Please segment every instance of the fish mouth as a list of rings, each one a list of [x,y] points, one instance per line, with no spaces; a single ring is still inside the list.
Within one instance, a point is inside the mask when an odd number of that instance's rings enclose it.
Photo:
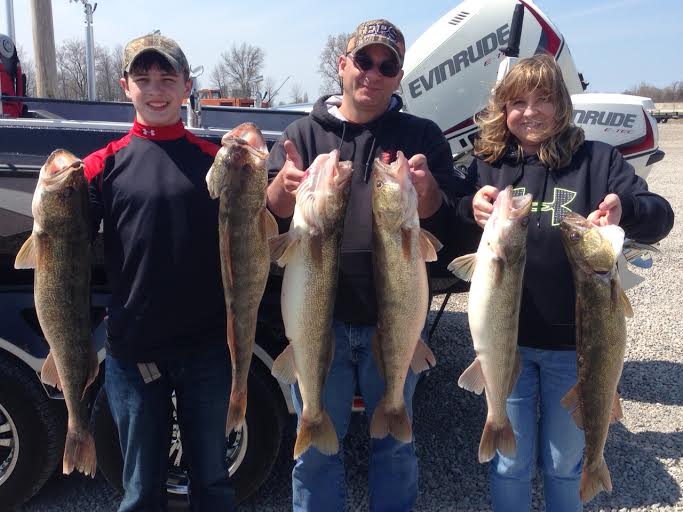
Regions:
[[[587,230],[592,228],[592,224],[585,218],[575,212],[568,212],[563,218],[560,223],[560,230],[563,236],[567,241],[572,240],[572,234],[576,232],[579,236]]]
[[[268,153],[267,144],[261,131],[254,123],[246,122],[239,125],[224,135],[221,141],[222,145],[233,143],[237,143],[243,145],[247,145],[251,153],[258,158],[266,159]]]
[[[46,191],[51,192],[60,189],[67,180],[77,173],[84,174],[84,169],[83,162],[68,151],[59,149],[54,151],[48,158],[40,172],[40,180]]]
[[[511,201],[511,205],[510,218],[515,220],[528,215],[531,212],[533,195],[529,194],[525,194],[521,196],[513,196]]]

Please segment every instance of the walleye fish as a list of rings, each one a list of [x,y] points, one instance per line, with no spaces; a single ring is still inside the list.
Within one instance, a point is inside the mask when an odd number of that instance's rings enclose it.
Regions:
[[[89,416],[87,406],[83,399],[86,391],[98,374],[98,361],[91,338],[90,317],[90,239],[91,229],[88,205],[88,184],[84,174],[83,163],[68,151],[56,149],[41,168],[32,203],[32,212],[34,219],[33,232],[21,248],[15,260],[15,269],[34,268],[34,294],[37,317],[50,349],[41,371],[41,381],[63,390],[68,416],[68,424],[63,461],[63,474],[69,474],[75,469],[94,477],[96,469],[96,456],[94,440],[88,429]]]
[[[412,442],[412,428],[404,397],[404,386],[409,367],[416,373],[434,366],[436,362],[433,353],[421,339],[421,333],[425,323],[428,310],[429,295],[426,262],[438,259],[436,253],[443,246],[434,236],[420,228],[417,210],[418,198],[411,180],[409,164],[403,153],[398,151],[396,160],[389,164],[377,158],[374,162],[371,176],[373,223],[373,264],[378,310],[378,325],[373,342],[373,350],[379,369],[385,380],[385,391],[373,414],[370,425],[370,433],[372,438],[383,438],[390,434],[396,439],[405,443]]]
[[[232,382],[228,415],[226,427],[228,431],[241,428],[245,418],[247,403],[248,375],[254,346],[258,310],[265,288],[270,266],[268,239],[278,234],[277,222],[266,207],[267,172],[265,166],[268,148],[260,131],[253,123],[243,123],[222,137],[222,145],[206,177],[209,193],[213,199],[220,197],[219,216],[219,236],[222,276],[227,314],[228,330],[227,334],[232,366]]]
[[[632,308],[621,286],[616,266],[618,256],[621,252],[624,240],[624,231],[616,225],[597,227],[578,214],[572,212],[565,216],[560,225],[562,240],[572,270],[576,292],[576,339],[578,382],[561,400],[562,405],[570,411],[575,422],[585,432],[585,446],[583,467],[580,485],[580,499],[586,503],[602,490],[612,491],[610,472],[605,461],[603,452],[610,422],[620,420],[623,416],[617,389],[623,366],[626,343],[625,316],[633,316]]]
[[[334,353],[334,338],[332,329],[333,313],[336,294],[339,252],[352,172],[351,161],[339,162],[339,152],[335,150],[330,153],[319,155],[310,166],[296,193],[296,203],[290,230],[271,241],[271,254],[280,266],[285,266],[281,296],[281,306],[286,335],[290,344],[273,364],[272,374],[281,381],[291,383],[298,381],[303,405],[294,453],[295,460],[312,445],[328,456],[339,451],[338,435],[322,403],[323,388]]]
[[[491,461],[497,449],[506,456],[513,456],[516,452],[516,444],[513,430],[506,411],[506,402],[520,373],[520,357],[517,346],[518,326],[523,277],[526,260],[526,241],[532,198],[530,194],[519,197],[513,196],[512,186],[509,186],[498,194],[494,206],[494,210],[487,222],[476,254],[467,255],[454,259],[448,267],[457,277],[471,282],[468,304],[468,318],[476,356],[474,362],[463,372],[458,381],[459,387],[481,394],[485,389],[488,412],[479,447],[478,458],[480,463]]]

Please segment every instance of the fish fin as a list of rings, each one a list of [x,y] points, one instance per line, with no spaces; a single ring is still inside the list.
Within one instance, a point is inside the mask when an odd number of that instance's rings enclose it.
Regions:
[[[92,434],[86,430],[80,431],[68,430],[66,437],[63,460],[63,474],[69,474],[75,469],[87,476],[95,477],[97,463],[95,443]]]
[[[583,430],[584,426],[583,412],[581,402],[579,391],[579,385],[578,383],[570,389],[560,401],[561,405],[570,413],[577,427]]]
[[[420,232],[419,241],[420,251],[423,259],[427,262],[437,261],[438,258],[437,253],[443,246],[439,240],[434,235],[421,228]]]
[[[99,364],[97,354],[94,348],[90,344],[89,355],[89,371],[87,379],[82,393],[81,400],[83,400],[89,387],[93,384],[97,377],[99,372]]]
[[[458,385],[462,388],[480,395],[485,390],[485,382],[480,360],[477,357],[471,364],[461,375],[458,380]]]
[[[322,262],[323,258],[322,253],[322,235],[319,233],[314,234],[316,235],[310,236],[309,240],[311,255],[311,260],[314,265],[318,268],[322,267]]]
[[[328,374],[331,368],[334,357],[335,351],[335,346],[336,340],[333,329],[331,329],[329,337],[330,348],[329,353],[329,358],[328,363],[327,370]]]
[[[623,411],[621,405],[621,401],[619,393],[615,393],[613,404],[609,420],[611,423],[615,423],[623,419]]]
[[[269,245],[271,257],[271,261],[276,262],[281,267],[285,266],[299,241],[298,239],[291,240],[288,232],[276,236],[269,239]]]
[[[508,418],[506,418],[506,422],[503,427],[495,430],[493,422],[488,419],[485,424],[480,442],[478,454],[478,459],[480,463],[488,462],[493,459],[498,449],[504,456],[513,457],[516,453],[516,442],[513,429]]]
[[[598,467],[590,470],[588,466],[584,465],[581,477],[579,494],[583,503],[587,502],[594,498],[598,493],[604,490],[612,492],[612,485],[610,473],[604,458],[602,458]]]
[[[465,255],[454,259],[447,267],[454,275],[464,281],[471,281],[477,261],[476,252],[471,254]]]
[[[56,388],[61,391],[62,389],[60,378],[57,369],[56,364],[51,352],[49,352],[43,364],[41,371],[40,377],[43,383],[47,384]]]
[[[14,266],[15,269],[30,269],[36,267],[36,235],[32,234],[23,244],[16,256]]]
[[[381,439],[391,434],[396,440],[405,443],[410,443],[412,440],[412,430],[411,421],[404,403],[397,411],[391,411],[387,409],[384,397],[377,405],[373,414],[370,426],[370,434],[372,438]]]
[[[430,242],[436,252],[439,252],[443,247],[443,245],[436,236],[429,231],[425,229],[421,228],[420,233],[421,231],[421,236],[426,237]]]
[[[515,352],[515,360],[513,364],[513,371],[511,375],[508,392],[508,398],[512,392],[521,373],[521,354],[518,348]]]
[[[294,449],[294,459],[297,459],[312,446],[316,447],[320,452],[326,455],[335,455],[339,450],[339,442],[335,428],[327,412],[323,410],[321,419],[318,423],[313,423],[302,418],[300,427],[297,436]]]
[[[278,236],[279,232],[278,224],[276,220],[270,211],[264,208],[261,214],[267,239],[269,239]]]
[[[411,256],[411,249],[412,229],[401,228],[402,254],[405,260],[410,260]]]
[[[227,283],[228,290],[233,290],[233,284],[232,257],[230,246],[230,238],[226,232],[225,235],[220,237],[220,249],[223,273],[225,275],[225,279]]]
[[[371,342],[371,347],[375,361],[377,367],[382,378],[386,380],[384,369],[383,361],[378,333],[379,327],[374,333]]]
[[[633,318],[634,312],[632,306],[628,297],[622,287],[620,290],[620,299],[623,305],[625,317],[629,318]]]
[[[293,384],[297,382],[296,370],[295,365],[293,347],[290,343],[278,357],[274,360],[271,370],[271,374],[279,381],[288,384]]]
[[[226,424],[226,431],[229,432],[240,430],[244,423],[246,414],[247,402],[247,389],[239,391],[233,387],[230,396],[229,406]]]
[[[432,351],[422,339],[419,339],[416,345],[410,367],[416,374],[433,368],[436,364],[436,360]]]
[[[492,261],[493,271],[492,282],[494,288],[498,288],[502,283],[504,273],[505,265],[505,260],[502,258],[494,258]]]

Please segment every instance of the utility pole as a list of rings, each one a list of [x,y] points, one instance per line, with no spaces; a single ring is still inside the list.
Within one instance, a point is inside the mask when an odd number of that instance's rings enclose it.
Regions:
[[[30,0],[31,15],[36,75],[36,97],[56,98],[56,89],[57,73],[52,10],[50,0]]]
[[[97,6],[97,2],[93,5],[87,0],[80,0],[84,5],[85,20],[86,62],[87,77],[88,97],[89,101],[96,101],[96,80],[94,64],[95,54],[94,47],[93,24],[93,14]],[[79,0],[70,0],[78,2]]]
[[[7,29],[8,33],[7,34],[16,46],[17,44],[15,32],[14,20],[13,5],[13,0],[5,0],[6,5],[6,9]]]

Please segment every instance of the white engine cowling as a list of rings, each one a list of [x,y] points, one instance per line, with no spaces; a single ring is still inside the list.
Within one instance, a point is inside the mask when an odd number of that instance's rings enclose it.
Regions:
[[[485,108],[491,91],[496,82],[499,65],[505,57],[502,50],[507,48],[514,8],[519,4],[524,5],[524,16],[519,48],[520,59],[544,51],[554,56],[559,64],[575,107],[574,122],[585,130],[587,139],[604,141],[618,147],[640,175],[646,178],[650,166],[664,156],[658,149],[658,133],[656,123],[648,111],[653,106],[648,98],[616,94],[586,94],[572,57],[561,33],[531,0],[465,0],[441,18],[416,40],[406,53],[401,90],[406,111],[433,120],[443,130],[455,157],[469,153],[473,147],[473,141],[478,128],[474,122],[474,116]]]

